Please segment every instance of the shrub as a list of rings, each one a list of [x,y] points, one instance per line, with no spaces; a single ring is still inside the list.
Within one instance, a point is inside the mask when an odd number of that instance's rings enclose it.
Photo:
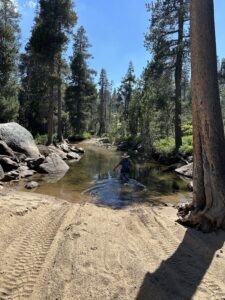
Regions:
[[[193,132],[192,124],[189,123],[187,124],[182,125],[182,136],[190,136],[194,133]]]
[[[174,151],[175,145],[175,139],[170,137],[168,138],[161,139],[155,142],[154,145],[155,150],[160,153],[166,153],[164,154],[172,153]]]
[[[35,140],[36,144],[46,145],[45,144],[47,143],[48,139],[48,135],[47,134],[43,135],[38,135],[40,134],[36,135]]]
[[[184,136],[182,139],[182,145],[179,150],[182,155],[191,155],[193,151],[193,139],[192,135],[188,135],[190,136]]]

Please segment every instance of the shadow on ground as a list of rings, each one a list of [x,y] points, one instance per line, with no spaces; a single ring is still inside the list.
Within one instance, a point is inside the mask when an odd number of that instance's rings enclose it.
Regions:
[[[218,233],[204,234],[193,229],[188,229],[183,240],[173,255],[166,260],[162,262],[158,269],[153,273],[146,273],[145,277],[135,300],[179,300],[192,299],[198,288],[211,263],[216,252],[223,246],[225,239],[225,232],[219,231]],[[218,297],[215,299],[225,299],[225,294],[213,280],[208,281],[204,279],[204,282],[201,287],[201,290],[204,294],[212,297]],[[214,259],[223,259],[220,254]]]

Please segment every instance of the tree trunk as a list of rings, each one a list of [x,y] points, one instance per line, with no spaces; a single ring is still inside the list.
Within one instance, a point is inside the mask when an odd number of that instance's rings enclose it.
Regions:
[[[182,78],[183,56],[183,52],[184,48],[183,46],[184,16],[184,5],[183,0],[180,0],[179,2],[180,8],[179,6],[178,19],[178,40],[177,51],[175,67],[175,144],[177,152],[182,144],[181,118],[181,86]]]
[[[225,148],[225,143],[221,109],[220,104],[217,71],[217,62],[215,36],[213,0],[191,0],[191,36],[192,78],[193,125],[194,161],[193,180],[194,190],[192,207],[190,207],[191,212],[182,220],[191,222],[191,224],[198,224],[203,231],[207,231],[219,228],[224,227],[225,223],[225,158],[224,154]]]
[[[57,71],[58,75],[57,92],[58,110],[58,118],[57,135],[58,141],[61,142],[63,141],[62,128],[62,103],[61,86],[62,86],[61,81],[61,59],[59,59],[58,64],[58,69]]]
[[[54,97],[54,84],[52,76],[54,73],[54,61],[53,59],[52,65],[50,69],[50,87],[49,100],[48,117],[48,138],[47,145],[51,145],[53,142],[53,126],[54,108],[55,104]]]

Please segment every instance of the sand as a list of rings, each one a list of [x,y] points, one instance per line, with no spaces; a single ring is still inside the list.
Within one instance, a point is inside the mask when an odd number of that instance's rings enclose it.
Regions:
[[[31,193],[0,191],[0,299],[66,299],[96,300],[121,299],[125,300],[138,299],[176,299],[225,299],[225,233],[221,231],[216,233],[206,234],[191,229],[187,229],[176,223],[176,210],[171,207],[152,207],[145,205],[136,205],[120,210],[114,210],[89,203],[83,204],[72,204],[62,200],[47,196]]]

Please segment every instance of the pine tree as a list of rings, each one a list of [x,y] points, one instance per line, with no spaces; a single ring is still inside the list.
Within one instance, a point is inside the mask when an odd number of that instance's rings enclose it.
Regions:
[[[18,84],[17,80],[18,62],[18,50],[19,46],[18,41],[19,27],[18,23],[19,15],[16,7],[14,1],[10,0],[0,0],[0,122],[8,122],[16,119],[19,107],[18,98]]]
[[[124,114],[126,118],[128,116],[129,104],[131,100],[132,96],[132,94],[135,82],[135,77],[133,63],[131,62],[130,61],[129,66],[127,72],[125,76],[122,81],[121,88],[121,94],[123,99],[124,105]]]
[[[150,33],[145,36],[145,45],[147,49],[153,52],[153,62],[152,66],[156,74],[160,74],[167,70],[173,70],[174,74],[175,88],[174,94],[175,106],[175,116],[174,120],[176,149],[177,151],[182,144],[181,129],[181,98],[182,78],[183,66],[188,55],[189,49],[189,34],[188,30],[189,14],[189,0],[176,0],[172,1],[168,0],[157,0],[157,1],[147,5],[148,11],[152,14],[151,16]]]
[[[95,85],[93,81],[93,76],[96,72],[88,67],[88,59],[92,57],[87,50],[90,46],[85,30],[82,25],[78,30],[74,37],[73,54],[71,64],[71,81],[67,89],[66,94],[66,104],[69,111],[70,121],[73,128],[78,135],[88,129],[88,118],[90,117],[93,106],[93,102],[95,102],[96,98],[96,89]]]
[[[49,76],[46,84],[48,87],[48,144],[52,144],[53,134],[53,119],[56,102],[56,98],[58,101],[58,108],[59,110],[58,117],[61,118],[61,94],[59,89],[61,89],[61,77],[59,73],[61,61],[62,61],[62,54],[69,40],[69,36],[72,32],[73,26],[75,25],[77,18],[73,8],[72,0],[40,0],[40,6],[39,10],[29,43],[31,48],[36,54],[40,55],[48,68],[48,72]],[[60,139],[62,135],[59,133]],[[62,122],[59,119],[59,124]],[[58,94],[56,91],[58,88]]]
[[[107,125],[107,108],[109,92],[109,82],[107,77],[107,73],[105,69],[102,69],[100,74],[99,85],[100,86],[99,93],[99,134],[100,136],[105,133],[106,133]]]

